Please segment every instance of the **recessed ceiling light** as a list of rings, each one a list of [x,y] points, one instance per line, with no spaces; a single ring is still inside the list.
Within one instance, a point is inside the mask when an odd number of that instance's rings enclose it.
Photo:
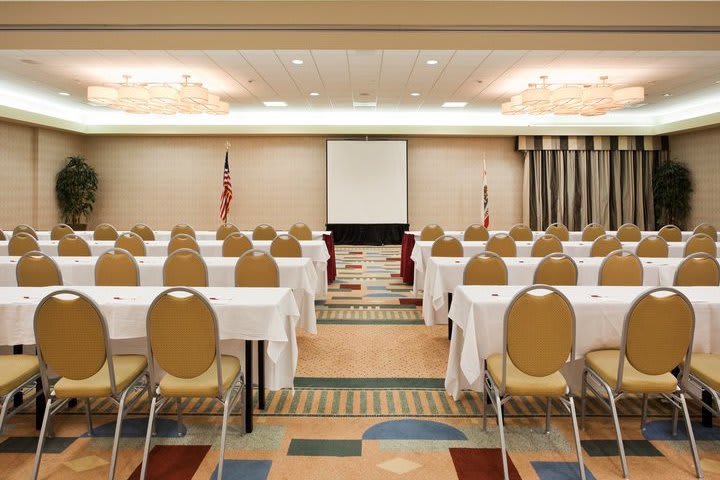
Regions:
[[[452,101],[448,102],[444,102],[441,107],[450,108],[461,108],[466,106],[468,102],[457,102]]]
[[[360,101],[353,101],[353,107],[376,107],[378,102],[374,101],[364,101],[366,102]]]
[[[66,92],[58,92],[59,95],[64,96],[70,96],[70,94]]]
[[[720,80],[718,80],[713,83],[717,84],[720,84]]]
[[[662,96],[666,97],[670,97],[673,95],[670,93],[666,93]]]
[[[303,65],[304,63],[304,61],[300,59],[294,59],[290,62],[296,65]]]
[[[313,96],[315,97],[320,95],[320,93],[316,92],[312,92],[308,95]]]
[[[414,97],[419,97],[421,94],[418,92],[413,92],[409,94]]]
[[[287,102],[283,101],[264,101],[263,104],[267,107],[287,107]]]
[[[428,65],[434,65],[438,64],[438,60],[432,59],[431,59],[424,62]]]

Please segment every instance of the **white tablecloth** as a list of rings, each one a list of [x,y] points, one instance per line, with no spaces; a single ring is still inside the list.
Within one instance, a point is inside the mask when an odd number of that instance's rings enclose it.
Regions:
[[[216,240],[216,231],[204,231],[197,230],[195,231],[197,241]],[[160,230],[158,231],[154,231],[155,239],[161,241],[169,241],[171,231],[165,230]],[[75,234],[89,241],[93,239],[94,231],[75,231]],[[312,240],[322,240],[324,235],[328,235],[332,232],[326,231],[312,231]],[[39,240],[50,240],[50,231],[36,231]],[[240,232],[252,239],[252,231],[242,231]],[[12,231],[3,231],[8,238],[12,235]],[[286,231],[277,231],[278,235],[289,233]],[[127,231],[124,230],[119,230],[120,235],[121,234]]]
[[[502,352],[504,314],[514,295],[524,287],[520,286],[460,286],[455,289],[450,315],[454,323],[445,386],[448,393],[457,399],[462,389],[482,390],[483,362],[490,354]],[[621,340],[624,318],[633,300],[648,287],[600,287],[577,286],[573,287],[558,287],[570,300],[576,314],[576,359],[581,359],[590,351],[607,348],[618,348]],[[695,312],[696,322],[693,351],[700,352],[720,352],[720,287],[678,287],[692,302]],[[571,386],[578,386],[577,379],[570,381]],[[581,362],[574,362],[577,368]]]
[[[276,258],[280,275],[280,286],[291,288],[300,312],[299,326],[310,333],[317,333],[315,308],[314,304],[317,285],[317,273],[310,258]],[[98,257],[54,257],[61,271],[64,286],[91,286],[95,284],[95,265]],[[233,287],[235,283],[234,272],[237,258],[219,257],[204,257],[208,270],[209,287]],[[166,257],[137,257],[141,286],[163,286],[162,270]],[[0,286],[17,286],[15,270],[19,257],[0,257]]]
[[[266,385],[272,390],[292,387],[297,364],[298,352],[295,331],[299,313],[290,288],[224,288],[212,287],[196,289],[208,298],[218,318],[220,337],[223,351],[237,356],[244,362],[244,340],[266,340]],[[69,287],[88,295],[98,304],[107,322],[109,335],[115,347],[113,353],[146,353],[146,317],[151,301],[166,288],[160,287]],[[0,291],[0,345],[34,344],[33,319],[36,308],[42,298],[58,287],[29,288],[2,287]]]
[[[582,231],[571,231],[569,234],[569,241],[581,241],[582,237]],[[444,235],[449,235],[462,240],[464,236],[464,231],[446,231]],[[685,242],[693,235],[693,231],[682,231],[682,241]],[[645,238],[652,235],[657,235],[658,231],[641,231],[641,238]],[[414,235],[417,242],[420,238],[421,231],[407,231],[404,233]],[[545,231],[533,231],[533,238],[536,239],[544,235]],[[493,235],[497,233],[508,233],[507,230],[494,230],[489,231],[489,235]],[[618,231],[608,231],[605,233],[612,235],[616,235]]]

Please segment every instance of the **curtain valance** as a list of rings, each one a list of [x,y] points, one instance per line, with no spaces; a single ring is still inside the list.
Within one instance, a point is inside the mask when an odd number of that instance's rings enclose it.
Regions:
[[[553,150],[572,151],[576,150],[585,151],[669,151],[669,138],[665,136],[517,136],[517,151],[542,151]]]

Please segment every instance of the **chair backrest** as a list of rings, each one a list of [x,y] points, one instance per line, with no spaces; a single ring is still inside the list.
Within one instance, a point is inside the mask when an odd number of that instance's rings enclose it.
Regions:
[[[279,270],[275,260],[269,253],[256,249],[251,249],[240,256],[235,267],[235,287],[268,287],[272,288],[279,287]]]
[[[235,232],[228,235],[223,241],[222,253],[223,257],[240,257],[245,252],[253,248],[252,241],[245,235],[239,232]]]
[[[494,253],[485,251],[472,257],[468,262],[465,267],[463,275],[463,285],[507,285],[508,281],[508,273],[506,264],[500,256]]]
[[[195,239],[196,235],[194,229],[190,225],[186,224],[177,224],[172,228],[171,233],[171,238],[175,237],[176,235],[183,234],[187,235]]]
[[[515,224],[510,230],[508,234],[516,241],[533,241],[533,233],[531,229],[527,225],[521,224]]]
[[[62,238],[66,235],[70,234],[74,234],[74,230],[69,226],[65,224],[59,224],[54,226],[51,230],[50,235],[50,239],[54,241],[60,240]]]
[[[123,249],[129,252],[134,256],[146,256],[146,248],[143,239],[137,234],[133,232],[126,232],[121,234],[115,242],[115,248]]]
[[[83,238],[73,233],[72,234],[68,234],[61,238],[58,243],[58,256],[91,256],[91,251],[87,241]]]
[[[1,228],[0,230],[0,241],[7,241],[7,238],[4,231]]]
[[[694,234],[687,242],[684,249],[684,257],[694,253],[704,252],[714,257],[718,257],[716,242],[709,236],[700,232],[699,234]]]
[[[578,271],[576,263],[569,255],[562,253],[551,253],[543,258],[538,264],[534,273],[533,283],[557,286],[568,285],[577,285]]]
[[[620,226],[617,231],[616,235],[619,240],[623,242],[637,242],[641,241],[642,236],[640,228],[636,225],[631,223],[627,223]]]
[[[252,239],[255,240],[273,240],[277,235],[276,230],[271,226],[267,224],[260,224],[253,230]]]
[[[641,261],[634,253],[623,250],[616,250],[607,255],[601,264],[598,277],[598,285],[603,286],[643,286],[643,267]]]
[[[420,237],[420,241],[434,241],[445,234],[443,228],[436,224],[429,224],[424,227],[421,232]]]
[[[239,228],[235,224],[224,223],[217,228],[216,235],[216,240],[225,240],[229,235],[233,233],[240,232]]]
[[[37,240],[38,240],[38,236],[36,232],[33,228],[26,224],[20,224],[15,227],[13,231],[13,236],[14,236],[20,233],[25,233],[31,236]]]
[[[94,231],[93,239],[97,241],[114,241],[118,238],[118,233],[114,226],[104,223],[97,226]]]
[[[312,240],[312,231],[309,226],[301,222],[298,222],[291,226],[288,233],[296,238],[296,239],[305,241],[306,240]]]
[[[140,279],[139,268],[137,262],[131,253],[126,250],[119,248],[114,248],[105,252],[98,257],[95,267],[95,286],[140,286]]]
[[[717,259],[703,252],[700,252],[689,255],[681,262],[676,271],[673,284],[675,286],[716,286],[720,285],[720,265]]]
[[[464,251],[462,243],[456,238],[448,235],[444,235],[435,240],[431,248],[431,256],[438,257],[464,257]]]
[[[545,234],[538,238],[533,244],[531,251],[531,257],[545,257],[550,254],[555,253],[563,253],[563,247],[562,242],[558,238],[551,234]]]
[[[567,228],[564,224],[560,223],[553,223],[546,229],[545,233],[554,235],[562,241],[569,241],[569,232]]]
[[[658,235],[664,239],[669,242],[682,242],[682,231],[677,226],[673,225],[665,225],[659,230]]]
[[[35,237],[27,233],[21,232],[22,233],[14,234],[10,239],[8,245],[8,252],[9,256],[21,256],[29,252],[41,250]]]
[[[172,237],[171,238],[168,244],[168,255],[172,254],[175,251],[181,249],[190,249],[194,250],[199,253],[200,251],[199,246],[195,238],[189,235],[185,234],[179,234]]]
[[[278,236],[271,242],[270,253],[273,257],[302,257],[302,248],[300,242],[293,236],[289,234],[283,234]]]
[[[583,241],[593,241],[597,238],[601,236],[605,235],[606,231],[604,226],[596,223],[590,223],[583,229],[581,239]]]
[[[635,254],[642,258],[667,258],[669,254],[669,248],[666,240],[658,235],[651,235],[646,237],[639,242]]]
[[[590,256],[593,257],[604,257],[614,251],[622,249],[622,244],[614,235],[601,235],[594,240],[591,247]]]
[[[693,234],[703,233],[709,236],[716,242],[718,237],[717,229],[712,225],[708,223],[703,223],[694,228]]]
[[[167,286],[208,287],[208,276],[206,264],[201,256],[195,250],[184,248],[172,252],[165,261],[163,268],[163,285]]]
[[[473,224],[468,226],[464,233],[463,240],[466,241],[487,241],[489,238],[489,234],[487,230],[484,225],[478,224]]]
[[[148,225],[140,223],[135,225],[131,228],[131,232],[136,234],[141,237],[143,241],[155,241],[155,236],[154,232]]]
[[[495,253],[501,257],[517,257],[517,250],[515,240],[507,234],[501,233],[496,233],[488,240],[485,251]]]
[[[17,285],[21,287],[63,286],[62,274],[56,262],[50,257],[44,253],[37,251],[33,251],[24,254],[19,260],[16,266],[16,277]]]

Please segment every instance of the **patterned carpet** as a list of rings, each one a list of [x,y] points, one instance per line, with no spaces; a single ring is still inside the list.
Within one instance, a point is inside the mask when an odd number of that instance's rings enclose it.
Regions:
[[[240,415],[231,416],[224,478],[229,479],[470,479],[486,480],[502,478],[498,431],[493,420],[485,433],[481,427],[482,398],[475,392],[466,392],[458,403],[446,395],[443,387],[448,351],[446,326],[425,327],[419,302],[399,277],[399,247],[337,247],[338,277],[325,301],[317,301],[318,335],[298,333],[299,361],[294,391],[268,392],[266,411],[256,411],[255,432],[242,436]],[[569,417],[555,405],[551,433],[544,434],[544,401],[520,397],[506,405],[506,436],[510,452],[511,478],[555,480],[578,478]],[[214,401],[191,399],[183,404],[186,434],[178,438],[174,405],[161,417],[151,459],[150,478],[179,480],[215,478],[219,449],[221,410]],[[94,402],[96,436],[88,437],[82,408],[74,408],[56,418],[56,437],[48,442],[39,477],[57,479],[106,479],[113,431],[114,409],[108,400]],[[668,405],[657,400],[650,403],[650,419],[645,433],[639,429],[640,400],[631,398],[619,402],[631,478],[657,480],[695,478],[686,439],[669,435]],[[622,478],[610,418],[597,402],[589,402],[587,427],[581,436],[589,480]],[[36,442],[33,411],[14,416],[0,438],[0,479],[29,479]],[[116,479],[138,478],[148,401],[137,403],[124,427]],[[720,424],[711,429],[695,426],[706,478],[720,478]],[[696,419],[699,411],[695,404],[691,407]]]

